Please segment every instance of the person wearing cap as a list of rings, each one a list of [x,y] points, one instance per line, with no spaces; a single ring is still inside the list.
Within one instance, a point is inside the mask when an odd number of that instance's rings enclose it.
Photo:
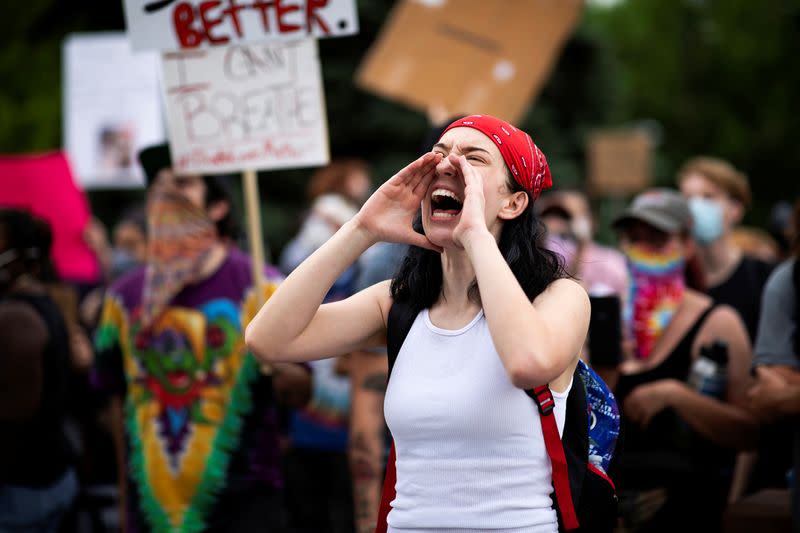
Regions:
[[[735,242],[732,231],[741,221],[751,202],[751,193],[747,177],[728,162],[717,158],[702,156],[690,159],[682,166],[677,175],[677,183],[681,192],[688,200],[694,222],[692,234],[697,244],[697,254],[705,274],[707,293],[717,302],[729,305],[738,311],[746,326],[751,342],[755,340],[760,312],[761,295],[773,265],[756,258],[745,255]]]
[[[626,523],[638,531],[674,531],[686,528],[689,519],[692,531],[717,531],[726,500],[735,451],[753,446],[757,430],[756,421],[747,410],[746,391],[751,381],[749,374],[751,351],[746,331],[740,317],[731,307],[715,303],[710,297],[685,286],[685,265],[694,252],[694,244],[691,238],[692,218],[688,204],[678,192],[666,189],[654,189],[641,194],[614,222],[628,265],[631,287],[625,311],[627,329],[633,354],[620,365],[615,391],[623,416],[625,451],[620,457],[618,481]],[[715,341],[725,342],[728,350],[727,379],[724,393],[718,398],[702,394],[685,383],[693,363],[699,357],[701,349]]]
[[[257,307],[249,257],[233,246],[231,198],[222,179],[195,175],[179,175],[172,171],[168,146],[160,145],[143,150],[139,157],[147,175],[147,216],[148,236],[146,265],[137,268],[113,283],[107,292],[95,338],[96,356],[92,377],[94,384],[112,398],[120,471],[123,531],[283,532],[285,526],[280,458],[277,398],[295,406],[301,405],[311,391],[308,370],[295,364],[274,364],[268,376],[245,348],[243,330]],[[266,296],[273,292],[280,278],[274,268],[267,270]]]
[[[388,532],[460,530],[479,533],[500,530],[558,532],[558,520],[552,499],[551,467],[537,413],[523,389],[549,384],[555,398],[555,416],[560,431],[564,431],[565,403],[588,327],[589,305],[587,294],[578,283],[566,277],[558,257],[544,247],[545,230],[533,210],[534,199],[553,182],[544,155],[526,133],[495,117],[474,114],[449,124],[433,149],[388,179],[366,202],[358,213],[290,275],[248,327],[245,340],[258,357],[266,361],[305,361],[385,345],[389,308],[400,303],[417,316],[403,344],[386,391],[385,416],[396,446],[397,492],[388,517]],[[367,248],[379,241],[411,244],[395,280],[378,283],[341,302],[319,305],[332,284]]]

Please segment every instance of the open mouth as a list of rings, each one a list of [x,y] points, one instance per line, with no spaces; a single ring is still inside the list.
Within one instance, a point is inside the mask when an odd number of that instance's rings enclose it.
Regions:
[[[445,189],[437,189],[432,192],[431,201],[432,217],[439,218],[452,218],[458,215],[461,211],[463,207],[463,201],[459,199],[455,193]]]

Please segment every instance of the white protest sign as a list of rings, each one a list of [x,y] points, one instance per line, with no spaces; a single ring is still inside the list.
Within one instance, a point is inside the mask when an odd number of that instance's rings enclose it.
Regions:
[[[163,78],[172,159],[176,171],[184,173],[220,173],[254,169],[275,169],[325,165],[329,159],[326,116],[317,46],[314,38],[295,42],[252,45],[240,45],[204,50],[167,53],[162,56]]]
[[[294,40],[309,36],[320,38],[344,36],[358,33],[358,21],[355,0],[124,0],[128,33],[134,49],[178,50],[280,40]]]
[[[158,55],[154,53],[133,54],[128,40],[124,32],[75,34],[68,37],[63,46],[64,71],[63,114],[64,142],[78,180],[84,188],[131,188],[144,186],[143,173],[136,159],[137,152],[145,146],[164,142],[165,136],[158,78]]]

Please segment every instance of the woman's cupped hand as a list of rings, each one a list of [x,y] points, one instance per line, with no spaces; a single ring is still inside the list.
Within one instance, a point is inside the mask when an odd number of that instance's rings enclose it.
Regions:
[[[441,248],[433,244],[423,235],[416,232],[411,225],[430,184],[436,175],[436,166],[441,160],[441,154],[426,153],[394,175],[376,190],[364,204],[354,220],[376,242],[382,241],[408,244],[441,252]]]

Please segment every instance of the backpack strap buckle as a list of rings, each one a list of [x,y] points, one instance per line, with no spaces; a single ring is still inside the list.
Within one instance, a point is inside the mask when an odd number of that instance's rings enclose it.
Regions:
[[[555,406],[555,402],[551,392],[547,385],[543,385],[535,388],[531,391],[527,391],[528,395],[535,401],[542,416],[549,416],[553,411]]]

